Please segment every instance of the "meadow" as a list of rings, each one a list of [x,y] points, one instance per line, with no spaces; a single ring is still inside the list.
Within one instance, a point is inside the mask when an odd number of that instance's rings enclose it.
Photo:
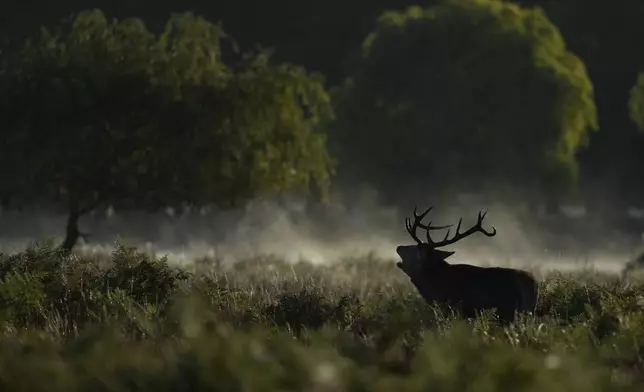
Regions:
[[[309,391],[587,391],[641,391],[644,384],[644,284],[640,280],[622,281],[617,277],[590,271],[540,274],[542,293],[536,314],[525,316],[507,328],[494,323],[494,314],[484,314],[475,320],[463,320],[444,309],[424,303],[393,261],[368,257],[342,260],[330,265],[294,264],[269,256],[241,261],[230,265],[202,259],[192,271],[175,269],[164,260],[119,245],[109,256],[61,256],[52,244],[42,243],[0,260],[0,389],[27,391]]]

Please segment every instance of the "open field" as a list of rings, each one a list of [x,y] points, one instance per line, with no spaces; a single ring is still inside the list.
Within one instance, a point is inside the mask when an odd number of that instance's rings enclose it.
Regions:
[[[543,392],[644,391],[644,97],[644,1],[459,0],[315,2],[240,0],[35,1],[5,2],[0,21],[0,391],[210,391]],[[455,264],[529,269],[535,276],[504,269],[484,270]],[[421,296],[458,305],[470,320]],[[531,309],[514,322],[513,309]],[[473,311],[498,308],[503,324],[494,313]]]
[[[162,260],[153,260],[131,249],[118,248],[111,257],[63,258],[45,244],[2,260],[0,290],[2,333],[0,340],[0,384],[3,390],[48,391],[96,390],[123,391],[138,390],[305,391],[499,391],[640,391],[644,384],[644,284],[636,280],[621,283],[615,276],[593,272],[549,273],[541,276],[543,292],[536,316],[528,316],[507,329],[495,325],[488,314],[474,321],[457,320],[451,314],[425,304],[391,261],[363,258],[325,266],[289,263],[270,257],[247,260],[229,266],[202,262],[204,268],[188,273],[171,268]]]

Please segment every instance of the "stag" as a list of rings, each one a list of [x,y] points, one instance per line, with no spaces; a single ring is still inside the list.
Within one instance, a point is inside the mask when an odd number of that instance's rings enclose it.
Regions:
[[[538,285],[534,277],[528,272],[515,269],[498,267],[482,267],[465,264],[449,264],[445,260],[456,252],[437,249],[452,244],[479,231],[487,237],[496,236],[496,228],[492,227],[492,231],[485,230],[482,226],[487,211],[479,211],[477,223],[465,232],[460,233],[462,217],[459,221],[454,236],[449,238],[452,225],[444,226],[433,226],[431,221],[426,225],[422,224],[422,219],[435,207],[432,206],[419,215],[414,207],[414,222],[406,218],[406,229],[417,244],[398,246],[396,250],[401,260],[397,265],[410,279],[421,295],[429,303],[436,303],[440,305],[446,305],[459,312],[466,318],[474,318],[479,311],[495,309],[500,321],[506,324],[515,321],[517,314],[521,312],[534,312],[539,294]],[[434,242],[430,235],[430,231],[448,229],[443,241]],[[418,228],[425,229],[427,242],[420,241],[416,233]]]

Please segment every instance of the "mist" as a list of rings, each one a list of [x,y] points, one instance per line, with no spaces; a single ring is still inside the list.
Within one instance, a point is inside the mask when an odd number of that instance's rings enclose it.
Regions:
[[[412,215],[413,205],[403,209],[381,205],[376,191],[344,192],[333,193],[327,206],[311,205],[302,200],[285,197],[252,201],[242,208],[231,210],[208,209],[146,213],[142,212],[96,211],[81,220],[81,229],[91,235],[89,243],[79,245],[75,251],[82,253],[110,253],[117,242],[165,257],[175,265],[189,265],[198,259],[216,259],[224,263],[268,255],[292,262],[310,262],[316,264],[327,264],[364,256],[393,262],[397,257],[395,250],[397,245],[414,243],[404,228],[404,219]],[[459,195],[446,205],[437,205],[427,218],[440,225],[455,224],[463,217],[463,230],[475,223],[478,210],[489,210],[483,225],[487,228],[496,227],[497,235],[491,238],[475,234],[447,248],[456,252],[448,262],[498,266],[512,266],[543,270],[570,270],[583,268],[617,273],[641,251],[642,235],[626,228],[612,227],[607,231],[607,223],[589,218],[582,206],[563,206],[561,215],[537,218],[529,215],[521,204],[485,203],[480,195]],[[8,254],[22,251],[31,243],[48,239],[61,241],[65,225],[66,215],[43,209],[33,209],[29,211],[3,211],[0,216],[0,252]],[[442,239],[441,232],[431,232],[434,239]],[[641,219],[637,212],[630,211],[631,219]],[[419,201],[419,211],[430,206]],[[417,200],[432,200],[429,196]]]

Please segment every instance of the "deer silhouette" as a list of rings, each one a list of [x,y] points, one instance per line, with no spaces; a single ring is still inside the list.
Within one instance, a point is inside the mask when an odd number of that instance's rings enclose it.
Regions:
[[[414,207],[414,222],[406,218],[406,230],[415,241],[416,245],[399,245],[396,250],[401,260],[397,265],[410,279],[421,295],[429,303],[436,303],[440,305],[446,305],[459,312],[466,318],[474,318],[479,311],[495,309],[500,321],[505,324],[515,321],[518,313],[535,311],[539,294],[538,283],[532,274],[521,270],[499,267],[482,267],[465,264],[450,264],[445,260],[456,252],[437,249],[457,242],[466,237],[478,232],[490,237],[496,236],[496,229],[492,226],[492,232],[485,230],[482,226],[487,211],[479,211],[477,223],[465,232],[460,232],[462,217],[459,221],[454,236],[449,238],[452,225],[446,226],[433,226],[431,221],[426,225],[421,223],[423,219],[435,206],[431,206],[424,212],[419,215]],[[448,229],[446,236],[442,241],[434,242],[430,235],[430,231]],[[416,233],[419,227],[426,231],[427,242],[420,241]]]

